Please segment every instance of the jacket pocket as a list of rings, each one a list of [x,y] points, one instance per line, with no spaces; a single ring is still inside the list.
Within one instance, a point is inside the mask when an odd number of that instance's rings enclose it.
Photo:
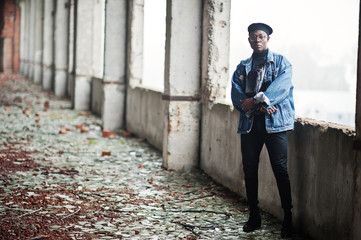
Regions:
[[[239,122],[238,127],[238,132],[241,133],[245,133],[249,131],[251,127],[252,121],[252,119],[247,117],[246,115],[242,114],[240,114]]]
[[[272,128],[279,128],[287,126],[293,123],[294,119],[294,117],[292,113],[290,103],[288,99],[287,99],[281,103],[276,105],[276,108],[279,110],[274,113],[275,114],[270,115],[272,126]]]

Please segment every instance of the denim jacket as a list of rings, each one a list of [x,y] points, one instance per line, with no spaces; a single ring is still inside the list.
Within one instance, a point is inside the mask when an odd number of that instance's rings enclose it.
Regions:
[[[266,70],[264,82],[268,87],[266,91],[257,93],[254,98],[256,103],[258,103],[266,109],[272,106],[274,106],[279,110],[270,115],[265,114],[265,121],[266,131],[269,133],[273,133],[291,130],[294,128],[294,124],[295,114],[293,97],[292,70],[292,65],[285,57],[279,54],[268,51],[266,66]],[[252,57],[248,58],[248,59],[241,61],[234,73],[232,79],[232,85],[231,96],[234,107],[240,112],[240,118],[237,132],[243,134],[250,132],[253,124],[254,116],[254,111],[246,112],[242,110],[242,104],[241,100],[248,98],[243,91],[245,82],[245,78],[252,69]]]

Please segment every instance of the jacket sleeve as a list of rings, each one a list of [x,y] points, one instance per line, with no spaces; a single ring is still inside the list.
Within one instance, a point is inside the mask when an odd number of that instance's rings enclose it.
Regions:
[[[244,112],[242,109],[242,102],[239,101],[248,98],[245,94],[242,88],[243,82],[244,84],[245,74],[244,66],[242,63],[238,65],[237,68],[233,74],[232,79],[231,97],[233,105],[238,111],[240,111]]]
[[[271,106],[273,106],[281,102],[286,99],[289,95],[289,90],[293,87],[292,82],[292,66],[290,62],[282,56],[279,61],[279,63],[276,63],[276,69],[278,72],[277,76],[264,93],[268,98],[270,101]]]

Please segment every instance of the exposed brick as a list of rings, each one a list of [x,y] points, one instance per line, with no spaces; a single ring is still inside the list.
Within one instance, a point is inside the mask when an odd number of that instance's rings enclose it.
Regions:
[[[19,68],[19,55],[20,33],[20,11],[19,6],[17,6],[16,0],[5,0],[2,4],[2,11],[0,14],[1,20],[0,18],[2,30],[0,29],[1,44],[0,57],[0,70],[6,72],[18,72]]]

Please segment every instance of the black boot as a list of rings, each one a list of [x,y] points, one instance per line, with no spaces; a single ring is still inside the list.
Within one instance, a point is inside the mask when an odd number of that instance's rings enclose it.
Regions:
[[[243,231],[246,232],[251,232],[255,230],[257,230],[261,228],[261,217],[260,212],[258,207],[250,210],[250,214],[248,222],[243,226]]]
[[[283,225],[282,223],[281,236],[283,238],[291,238],[294,232],[293,228],[292,219],[292,213],[289,209],[289,211],[285,211]]]

